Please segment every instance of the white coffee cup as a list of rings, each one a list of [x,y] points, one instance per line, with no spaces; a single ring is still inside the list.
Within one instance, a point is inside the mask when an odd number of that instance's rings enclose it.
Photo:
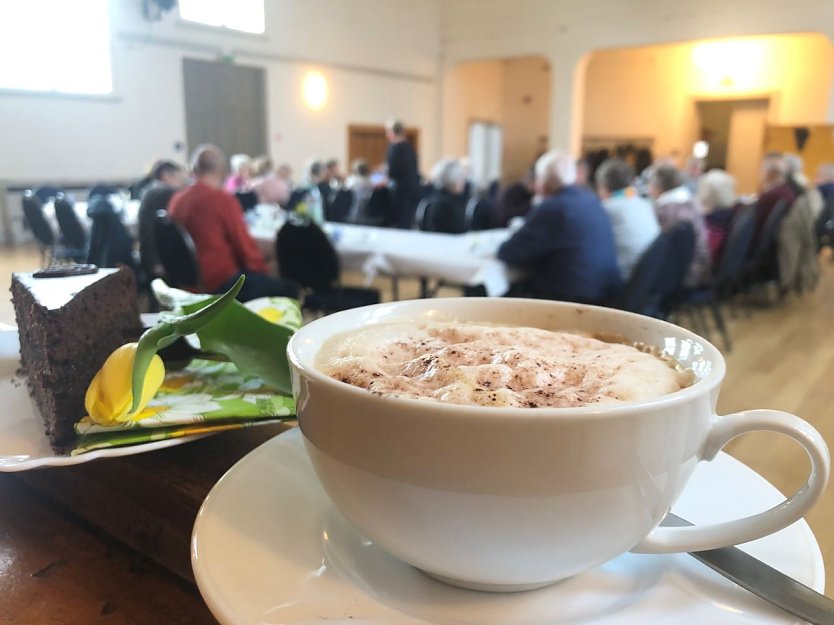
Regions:
[[[754,410],[717,417],[715,407],[726,364],[715,346],[685,329],[658,320],[611,309],[547,301],[494,298],[451,298],[395,302],[340,312],[314,321],[295,334],[288,348],[299,422],[308,452],[321,483],[341,513],[364,535],[398,558],[438,578],[460,586],[485,590],[521,590],[542,586],[587,570],[624,552],[662,553],[701,550],[742,543],[776,532],[802,517],[821,495],[827,483],[830,461],[826,444],[814,428],[798,417],[777,410]],[[698,379],[690,388],[639,403],[572,408],[502,408],[445,404],[428,400],[382,397],[330,378],[317,369],[316,355],[324,342],[335,335],[371,324],[404,319],[419,321],[458,320],[621,335],[633,341],[653,345],[693,371]],[[737,436],[758,429],[789,435],[804,448],[812,464],[807,482],[793,496],[771,510],[744,519],[703,527],[657,527],[685,486],[698,461],[713,459],[720,449]]]

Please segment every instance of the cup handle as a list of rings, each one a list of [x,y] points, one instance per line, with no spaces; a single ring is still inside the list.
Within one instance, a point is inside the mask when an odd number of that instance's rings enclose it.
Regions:
[[[699,551],[724,547],[752,541],[780,530],[800,519],[817,501],[826,487],[830,469],[830,457],[827,445],[817,430],[805,421],[794,415],[780,411],[760,409],[741,412],[724,416],[716,416],[702,454],[703,460],[712,460],[724,446],[739,435],[756,430],[776,432],[789,436],[799,443],[808,455],[811,465],[808,480],[797,492],[777,506],[765,512],[737,520],[706,526],[672,527],[657,527],[645,539],[631,550],[637,553],[666,553]]]

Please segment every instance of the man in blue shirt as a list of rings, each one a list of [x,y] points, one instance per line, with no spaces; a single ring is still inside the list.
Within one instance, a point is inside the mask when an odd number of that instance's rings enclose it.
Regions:
[[[614,303],[622,287],[611,223],[599,200],[590,190],[576,185],[576,162],[570,155],[557,151],[551,151],[540,157],[536,164],[536,192],[543,199],[528,215],[524,225],[498,249],[498,258],[510,266],[521,268],[527,275],[526,282],[512,292],[540,298],[596,304]]]

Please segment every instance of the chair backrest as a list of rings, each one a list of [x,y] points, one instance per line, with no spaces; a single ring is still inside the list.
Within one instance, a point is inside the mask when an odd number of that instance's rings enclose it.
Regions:
[[[415,224],[418,229],[424,231],[433,231],[434,229],[433,219],[434,213],[434,204],[430,198],[423,198],[418,204],[415,216]]]
[[[259,200],[257,194],[253,191],[235,191],[235,196],[244,212],[253,209],[257,206]]]
[[[155,223],[155,237],[159,259],[165,271],[165,278],[168,285],[177,288],[202,288],[202,278],[195,245],[190,235],[181,225],[172,220],[166,211],[159,211],[156,216]]]
[[[87,261],[100,267],[112,268],[122,264],[135,268],[135,264],[133,256],[133,240],[111,202],[104,196],[97,196],[90,202],[87,212],[93,222],[90,238],[90,243]]]
[[[492,221],[494,203],[488,198],[483,198],[479,199],[473,198],[467,204],[465,214],[465,223],[467,231],[477,231],[489,229]]]
[[[623,296],[622,307],[627,310],[654,317],[665,317],[673,307],[682,289],[683,282],[694,257],[695,235],[693,225],[688,222],[680,222],[659,235],[641,256],[633,270]]]
[[[46,218],[43,209],[43,204],[40,198],[34,192],[28,191],[24,193],[22,201],[23,211],[26,222],[39,244],[43,247],[52,247],[55,243],[55,236],[52,228]]]
[[[751,205],[739,209],[737,213],[733,218],[714,274],[714,285],[717,290],[722,292],[732,288],[740,278],[744,268],[745,262],[749,255],[755,231],[755,206]]]
[[[377,226],[385,226],[394,224],[394,217],[392,213],[392,207],[390,191],[387,187],[377,187],[373,191],[364,207],[360,207],[358,213],[355,218],[355,223],[362,225]]]
[[[326,205],[325,220],[329,222],[342,223],[346,223],[354,202],[354,192],[348,189],[339,189],[334,196],[332,201],[328,207]]]
[[[774,266],[776,255],[776,248],[779,230],[782,222],[791,205],[784,200],[779,200],[766,218],[755,244],[751,250],[751,255],[747,267],[750,272],[765,272]]]
[[[70,200],[63,194],[59,194],[54,201],[55,216],[65,243],[70,247],[76,250],[82,250],[86,248],[88,241],[87,231],[80,221]]]
[[[286,222],[279,230],[276,237],[276,255],[281,276],[292,280],[307,288],[315,290],[327,289],[339,280],[340,272],[339,260],[335,250],[327,236],[321,228],[310,220],[290,216]]]
[[[57,186],[51,185],[44,185],[34,189],[33,194],[38,197],[42,204],[46,204],[60,193],[64,193],[63,189]]]
[[[834,195],[824,199],[823,208],[815,223],[815,231],[820,247],[824,242],[830,244],[830,241],[825,241],[826,237],[830,236],[832,228],[834,225],[830,223],[834,217]]]
[[[99,184],[94,186],[89,190],[88,195],[88,201],[90,201],[97,196],[107,196],[117,194],[119,193],[119,188],[113,185],[105,184]]]

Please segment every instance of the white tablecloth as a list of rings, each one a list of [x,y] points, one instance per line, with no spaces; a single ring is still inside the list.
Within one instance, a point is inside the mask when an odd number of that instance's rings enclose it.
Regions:
[[[511,231],[506,229],[489,230],[455,235],[342,224],[328,223],[323,227],[334,244],[344,270],[363,272],[368,282],[380,273],[400,277],[415,277],[439,280],[449,283],[472,286],[483,285],[489,296],[503,295],[509,287],[512,275],[506,266],[494,257],[498,248],[511,235]],[[259,219],[250,224],[250,231],[268,258],[274,257],[276,233],[281,224],[280,216],[273,219]]]

